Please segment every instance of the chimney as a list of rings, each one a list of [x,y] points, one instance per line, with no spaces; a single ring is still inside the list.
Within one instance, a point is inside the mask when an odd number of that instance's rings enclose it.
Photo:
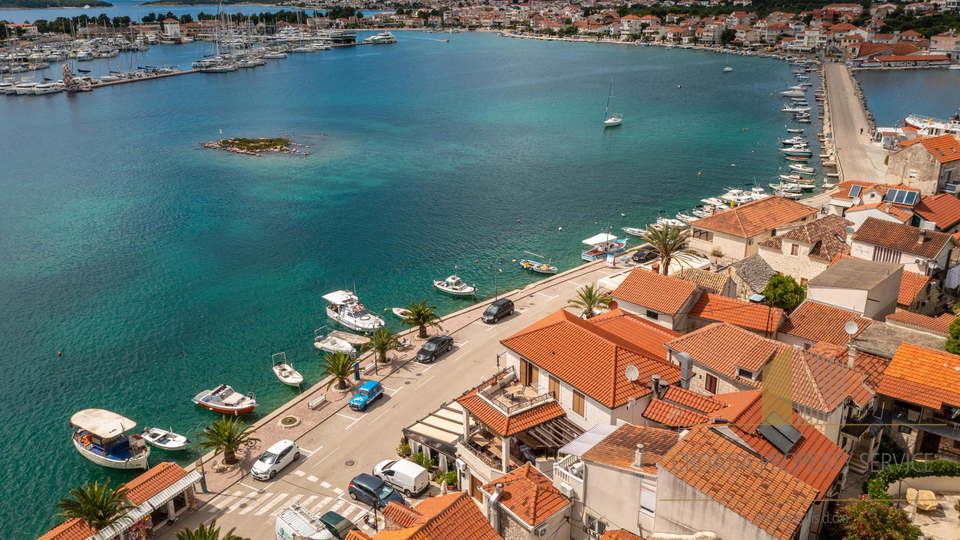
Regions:
[[[632,466],[639,469],[643,467],[644,459],[644,446],[641,442],[636,445],[635,458],[634,462]]]
[[[892,208],[892,202],[888,201],[887,200],[885,207],[885,212],[889,214],[891,212]]]
[[[692,357],[688,354],[684,352],[676,354],[676,358],[680,365],[680,369],[681,387],[684,389],[689,389],[690,380],[692,375]]]
[[[494,490],[494,494],[488,498],[487,515],[488,520],[490,523],[492,528],[500,535],[500,517],[497,503],[502,494],[504,484],[499,482],[495,484]]]
[[[660,392],[660,381],[661,377],[657,374],[651,376],[652,381],[651,386],[655,399],[662,399]]]
[[[857,352],[856,348],[851,341],[848,345],[848,352],[847,367],[851,369],[855,369],[855,363]]]
[[[926,230],[924,229],[920,229],[918,240],[918,243],[922,244],[924,241],[926,234]]]

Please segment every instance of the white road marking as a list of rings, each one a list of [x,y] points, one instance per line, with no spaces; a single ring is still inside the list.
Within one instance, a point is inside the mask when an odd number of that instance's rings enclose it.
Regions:
[[[301,505],[306,508],[307,507],[315,500],[319,498],[319,496],[312,496],[302,501]]]
[[[306,475],[303,471],[297,470],[292,474],[302,477]]]
[[[346,518],[348,518],[356,509],[357,508],[351,505],[343,511],[340,515]]]
[[[321,482],[320,486],[325,489],[329,489],[331,486],[330,484],[324,481],[325,482]]]
[[[212,513],[222,510],[225,511],[229,511],[230,504],[241,495],[244,493],[241,491],[235,491],[232,495],[225,498],[221,501],[219,501],[220,507],[212,505],[207,512]]]
[[[311,456],[323,448],[323,446],[321,446],[316,449],[312,451],[307,450],[302,448],[300,450],[301,452],[306,453]]]
[[[341,447],[338,447],[322,458],[314,464],[314,468],[315,467],[321,463],[326,459],[335,453]]]
[[[545,297],[549,300],[551,300],[556,298],[559,296],[550,296],[544,293],[540,292],[535,293]]]
[[[345,505],[346,501],[340,500],[330,509],[330,511],[335,512],[336,512]]]
[[[299,501],[303,496],[302,494],[298,494],[293,497],[288,501],[287,500],[287,505],[291,505]],[[277,509],[270,513],[270,516],[275,516],[280,513],[283,509],[285,505],[277,508]]]
[[[394,407],[391,407],[384,411],[369,422],[368,425],[371,424],[376,421],[392,409]]]
[[[384,386],[385,391],[396,392],[402,389],[403,388],[398,389],[394,389],[390,388]]]
[[[261,516],[268,511],[275,505],[289,495],[285,493],[281,493],[270,501],[261,506],[259,510],[253,515],[257,516]]]
[[[431,376],[431,377],[426,379],[422,381],[420,385],[417,386],[422,386],[427,382],[430,380],[431,380],[436,376]]]
[[[259,493],[263,493],[266,489],[264,488],[253,486],[248,485],[241,482],[238,482],[238,484],[248,488],[254,490]]]
[[[256,507],[270,498],[273,494],[266,494],[265,496],[259,499],[254,499],[247,507],[240,511],[240,515],[245,515],[252,511]]]
[[[572,281],[567,281],[567,283],[571,284],[577,287],[583,287],[583,285],[577,283]]]
[[[311,475],[307,477],[307,480],[314,483],[318,481],[320,479],[315,476]]]
[[[364,417],[356,418],[338,413],[335,413],[339,416],[352,420],[351,424],[344,428],[345,430],[350,428],[350,427],[363,418]]]
[[[403,389],[403,387],[400,388],[395,390],[391,390],[392,393],[388,394],[388,395],[392,396],[394,395]]]
[[[333,500],[333,498],[331,497],[326,497],[312,509],[311,513],[317,514],[319,510],[323,508]]]
[[[344,491],[343,489],[339,488],[334,488],[333,490],[338,496],[343,495]]]
[[[468,342],[469,344],[469,340],[459,344],[454,344],[458,349],[462,349]]]

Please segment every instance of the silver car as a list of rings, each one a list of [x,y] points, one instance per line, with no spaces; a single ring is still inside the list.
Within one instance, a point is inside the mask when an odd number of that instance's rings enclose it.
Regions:
[[[270,447],[262,454],[254,464],[251,470],[251,474],[255,479],[264,481],[273,479],[279,471],[291,463],[300,460],[299,448],[295,442],[291,440],[281,440]]]

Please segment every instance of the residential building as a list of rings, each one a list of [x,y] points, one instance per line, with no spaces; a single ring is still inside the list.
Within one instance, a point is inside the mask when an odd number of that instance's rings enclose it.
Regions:
[[[479,507],[472,501],[467,492],[460,492],[429,498],[412,508],[392,502],[385,507],[382,513],[385,525],[382,529],[371,537],[359,530],[353,530],[347,535],[346,540],[415,540],[437,538],[456,538],[460,540],[503,540],[500,536],[495,532]]]
[[[693,282],[700,286],[703,291],[721,295],[726,297],[735,298],[737,293],[737,285],[728,274],[715,272],[699,268],[686,268],[674,274],[678,278]]]
[[[904,311],[899,311],[886,317],[886,322],[891,325],[934,334],[945,338],[949,337],[949,330],[951,323],[958,318],[954,315],[946,313],[936,318],[921,314]]]
[[[663,361],[668,361],[667,350],[663,344],[679,337],[680,333],[663,327],[641,316],[618,309],[614,309],[592,318],[588,321],[597,327],[608,331],[630,342],[647,357]]]
[[[776,229],[776,235],[760,242],[758,253],[773,269],[782,274],[789,275],[802,284],[823,272],[837,255],[849,254],[849,247],[846,243],[847,227],[853,226],[852,222],[838,216],[831,215],[811,222],[801,222],[788,224]]]
[[[929,275],[949,268],[950,255],[957,242],[951,235],[871,218],[868,218],[853,235],[850,254],[860,259],[903,264],[905,271]]]
[[[781,309],[766,305],[708,293],[704,293],[693,307],[689,314],[687,332],[691,332],[717,322],[726,322],[751,331],[763,337],[777,339],[777,330],[785,319],[785,314]]]
[[[749,300],[760,295],[768,283],[771,277],[777,273],[762,257],[758,252],[731,265],[726,269],[732,280],[737,286],[737,298],[744,300]]]
[[[686,315],[697,300],[702,291],[696,283],[675,277],[661,274],[640,268],[634,268],[610,295],[613,299],[611,307],[619,309],[642,316],[666,328],[673,330],[686,327]]]
[[[900,289],[898,294],[897,307],[898,311],[907,311],[929,315],[935,312],[940,294],[940,281],[929,276],[912,272],[903,272]]]
[[[838,307],[856,312],[869,319],[882,320],[888,315],[896,311],[903,270],[902,264],[862,260],[850,257],[841,259],[821,272],[807,283],[807,298],[813,301]]]
[[[860,204],[847,209],[843,214],[846,219],[853,224],[851,229],[856,230],[869,218],[878,219],[894,223],[910,225],[914,219],[914,215],[911,209],[896,205],[889,201],[882,201],[868,204]]]
[[[483,505],[491,527],[500,537],[516,540],[532,540],[536,538],[571,538],[571,515],[572,501],[553,486],[552,481],[529,463],[521,467],[483,486]]]
[[[943,54],[949,56],[954,63],[960,62],[960,35],[954,31],[950,31],[934,35],[931,39],[930,49],[931,53]]]
[[[177,19],[169,18],[162,21],[163,25],[164,37],[169,38],[179,38],[181,34],[180,31],[180,23]]]
[[[885,181],[890,184],[902,183],[920,190],[922,194],[931,196],[946,190],[954,194],[958,191],[957,186],[960,182],[960,142],[955,136],[948,134],[935,137],[922,137],[900,143],[900,149],[890,156]]]
[[[778,340],[805,349],[810,347],[819,342],[824,342],[839,346],[846,346],[850,340],[875,322],[863,317],[858,312],[814,301],[808,298],[790,314],[786,321],[780,326]],[[847,332],[846,324],[852,321],[858,326],[852,336]]]
[[[718,251],[722,253],[722,257],[734,260],[746,258],[758,251],[758,243],[772,236],[777,228],[789,223],[816,219],[818,209],[793,201],[777,197],[767,197],[693,222],[690,243],[691,249],[709,255]]]
[[[960,200],[953,194],[945,193],[934,196],[923,197],[919,203],[913,208],[913,212],[924,221],[933,224],[936,231],[952,234],[960,231]],[[913,225],[924,225],[921,223],[909,223]]]

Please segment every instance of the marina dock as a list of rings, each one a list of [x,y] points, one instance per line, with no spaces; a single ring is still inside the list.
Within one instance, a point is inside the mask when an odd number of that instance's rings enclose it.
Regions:
[[[855,89],[850,71],[844,64],[831,62],[824,65],[823,73],[827,91],[825,103],[829,114],[829,132],[832,132],[832,142],[828,144],[829,153],[834,154],[839,167],[840,181],[859,180],[884,184],[885,170],[884,160],[886,156],[884,151],[870,143],[871,131],[862,103]]]

